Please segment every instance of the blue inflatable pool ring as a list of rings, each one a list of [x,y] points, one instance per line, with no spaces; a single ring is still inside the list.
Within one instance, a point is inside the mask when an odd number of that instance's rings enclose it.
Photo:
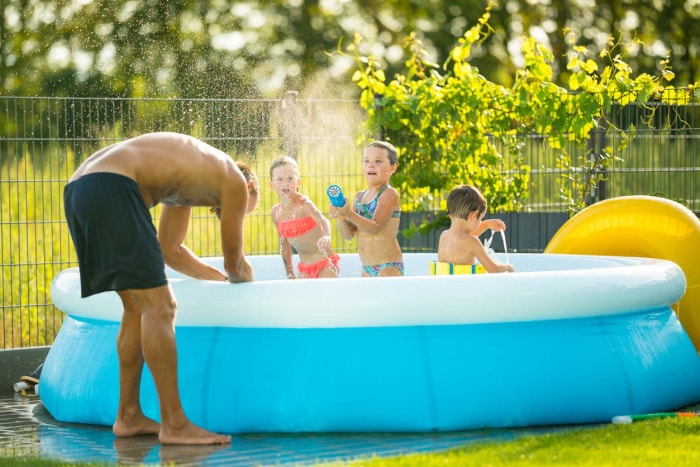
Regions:
[[[700,401],[700,337],[695,341],[687,329],[700,336],[700,268],[698,261],[700,225],[692,210],[650,197],[623,197],[599,202],[577,214],[555,234],[543,254],[510,253],[516,273],[460,275],[463,266],[437,262],[436,252],[403,253],[405,276],[372,280],[361,277],[362,263],[358,254],[341,253],[342,271],[338,278],[289,281],[277,255],[247,255],[255,271],[255,281],[233,286],[225,281],[196,280],[167,268],[168,283],[177,299],[176,340],[179,357],[177,367],[183,409],[193,423],[220,433],[429,432],[511,427],[609,423],[613,417],[668,413]],[[105,292],[82,299],[80,270],[73,267],[62,271],[52,279],[50,294],[55,306],[65,313],[60,330],[46,358],[41,374],[41,403],[58,422],[114,425],[120,401],[119,362],[116,345],[124,307],[117,293]],[[146,364],[139,391],[143,415],[159,421],[160,408],[155,383]],[[223,257],[200,258],[217,270],[224,270]],[[330,186],[327,194],[344,201],[340,188]],[[493,253],[500,263],[508,257]]]
[[[327,194],[329,198],[332,205],[336,207],[341,207],[345,205],[345,199],[342,190],[339,186],[334,184],[329,186],[327,190]]]
[[[371,280],[361,277],[361,259],[354,254],[340,254],[343,267],[340,278],[289,281],[276,255],[247,255],[255,271],[255,282],[232,285],[225,282],[192,279],[168,269],[168,281],[177,299],[176,334],[181,400],[186,414],[196,424],[221,433],[364,432],[422,432],[564,424],[609,423],[613,416],[668,412],[700,401],[700,358],[671,307],[685,293],[685,275],[675,263],[660,259],[551,254],[512,253],[509,257],[517,272],[508,274],[428,275],[428,264],[437,260],[436,253],[404,253],[405,276]],[[114,425],[119,399],[119,362],[115,344],[124,308],[116,292],[105,292],[81,299],[79,269],[69,267],[52,280],[51,296],[57,308],[67,312],[41,372],[42,405],[58,422]],[[143,413],[157,421],[160,415],[156,386],[146,365],[139,390]],[[223,257],[201,259],[222,271]]]

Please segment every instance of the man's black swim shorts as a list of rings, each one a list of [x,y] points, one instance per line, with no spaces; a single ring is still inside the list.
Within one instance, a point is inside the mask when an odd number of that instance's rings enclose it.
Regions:
[[[134,180],[119,174],[101,172],[84,175],[67,185],[64,190],[64,205],[66,217],[78,258],[81,280],[81,294],[85,297],[104,291],[153,288],[167,284],[164,261],[153,220]]]

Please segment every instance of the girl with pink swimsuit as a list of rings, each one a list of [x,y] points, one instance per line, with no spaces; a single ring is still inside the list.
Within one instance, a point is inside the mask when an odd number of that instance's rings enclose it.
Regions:
[[[280,238],[280,251],[288,279],[303,278],[330,278],[337,277],[339,273],[339,257],[332,248],[330,234],[330,223],[309,198],[299,193],[298,189],[301,181],[297,161],[287,156],[280,156],[272,162],[270,170],[271,179],[270,186],[279,196],[280,202],[272,207],[272,219]],[[298,275],[295,275],[292,260],[292,247],[296,250],[300,260],[298,264]]]

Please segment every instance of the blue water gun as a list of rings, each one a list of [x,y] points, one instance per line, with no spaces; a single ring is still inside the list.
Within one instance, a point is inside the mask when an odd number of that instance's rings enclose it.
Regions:
[[[342,190],[339,186],[334,184],[329,186],[327,190],[327,194],[329,198],[332,205],[336,207],[341,207],[345,205],[345,199]]]

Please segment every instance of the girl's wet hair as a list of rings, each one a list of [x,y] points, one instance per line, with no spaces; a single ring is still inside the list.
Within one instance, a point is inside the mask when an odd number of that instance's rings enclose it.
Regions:
[[[379,148],[383,149],[387,151],[389,161],[391,165],[397,165],[398,161],[398,154],[397,150],[391,143],[384,141],[373,141],[366,146],[366,148],[373,147]]]
[[[452,190],[449,195],[447,201],[447,206],[448,214],[461,219],[467,219],[470,213],[477,210],[479,216],[487,210],[487,202],[478,188],[470,185],[459,185]]]
[[[298,165],[295,159],[285,155],[278,157],[272,161],[270,168],[270,177],[273,178],[273,171],[277,168],[288,165],[294,167],[298,169]]]

